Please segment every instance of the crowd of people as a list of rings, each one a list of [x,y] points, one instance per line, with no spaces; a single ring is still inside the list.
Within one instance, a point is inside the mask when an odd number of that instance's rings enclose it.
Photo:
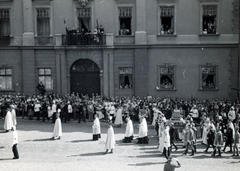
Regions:
[[[180,98],[163,97],[155,96],[157,97],[149,96],[142,98],[134,96],[130,97],[105,97],[97,94],[91,97],[76,93],[61,96],[53,93],[49,94],[44,94],[35,95],[27,95],[13,94],[9,95],[5,94],[0,97],[1,117],[5,119],[4,130],[11,131],[13,126],[17,126],[16,116],[23,118],[27,116],[29,120],[35,118],[44,122],[51,119],[52,123],[58,127],[53,135],[53,139],[60,139],[61,135],[61,122],[70,122],[74,120],[79,122],[93,122],[93,140],[98,140],[101,136],[100,120],[105,120],[109,122],[109,137],[114,137],[109,140],[111,147],[106,149],[113,150],[115,140],[112,123],[119,127],[126,121],[126,130],[123,142],[126,143],[132,142],[134,135],[133,123],[139,123],[139,128],[137,144],[147,144],[149,140],[147,135],[148,131],[148,125],[153,125],[159,138],[158,150],[169,160],[173,145],[177,151],[178,149],[175,143],[177,139],[182,142],[185,149],[183,154],[187,155],[189,146],[191,149],[191,156],[198,150],[196,142],[198,129],[200,127],[202,143],[206,145],[206,153],[211,146],[213,149],[212,156],[215,156],[217,150],[220,156],[221,152],[225,152],[226,148],[229,147],[231,154],[239,156],[238,146],[239,142],[239,100],[222,99],[208,100],[201,100],[196,98],[188,100],[184,100]],[[10,119],[12,123],[6,123]]]

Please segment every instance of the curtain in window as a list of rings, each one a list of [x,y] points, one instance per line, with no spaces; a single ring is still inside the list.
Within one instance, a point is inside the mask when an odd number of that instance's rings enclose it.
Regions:
[[[50,25],[49,18],[38,18],[37,21],[37,35],[40,36],[47,37],[45,36],[50,36]]]
[[[9,18],[3,18],[1,19],[0,20],[0,36],[9,36],[10,34],[10,22]]]
[[[87,30],[85,31],[90,30],[89,23],[89,18],[80,18],[80,23],[82,24],[82,28],[86,29]]]

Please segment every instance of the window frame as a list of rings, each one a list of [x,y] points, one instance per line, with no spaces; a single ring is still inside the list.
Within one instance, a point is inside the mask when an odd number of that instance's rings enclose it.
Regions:
[[[118,78],[119,84],[118,89],[121,90],[133,90],[133,84],[134,86],[133,80],[134,82],[133,78],[133,74],[134,70],[133,67],[129,66],[131,67],[118,67]],[[119,87],[121,86],[120,77],[120,75],[125,75],[123,76],[129,75],[127,76],[131,75],[131,81],[132,79],[131,87],[129,88],[123,88]],[[132,72],[131,74],[121,74],[120,71],[121,69],[125,68],[123,69],[131,68]],[[130,84],[130,81],[129,82]]]
[[[208,63],[204,65],[200,65],[199,67],[199,71],[200,75],[199,73],[200,78],[199,85],[199,90],[202,91],[214,91],[219,90],[218,87],[218,65],[210,64],[212,63]],[[207,68],[208,67],[215,67],[215,80],[214,78],[215,82],[215,88],[210,88],[206,89],[208,88],[203,88],[203,79],[202,81],[203,77],[203,73],[202,71],[203,67]],[[207,74],[210,75],[214,75],[212,74]]]
[[[159,4],[158,7],[158,35],[165,36],[167,36],[176,35],[176,5],[174,4]],[[172,20],[173,26],[173,33],[171,34],[161,34],[162,21],[161,18],[161,7],[173,7],[173,20],[172,18],[173,22]]]
[[[158,74],[157,79],[157,83],[156,90],[159,91],[174,91],[178,90],[176,88],[176,65],[174,65],[167,63],[162,64],[164,65],[158,65],[157,68],[157,72]],[[171,74],[163,74],[166,75],[172,75],[173,78],[172,83],[172,88],[162,88],[161,85],[161,68],[173,68],[173,73]]]
[[[11,6],[2,6],[1,5],[0,10],[8,9],[9,11],[9,28],[10,26],[9,32],[9,36],[12,37],[14,36],[12,36],[13,30],[13,26],[12,28],[13,24],[12,17]]]
[[[220,26],[219,17],[219,5],[218,3],[214,3],[208,2],[210,3],[201,3],[200,8],[200,35],[218,35],[219,33],[219,27],[220,29],[219,24]],[[217,21],[216,29],[216,33],[206,34],[204,34],[203,29],[203,14],[204,6],[216,6],[217,10],[216,15],[216,23]]]
[[[76,16],[77,20],[76,18],[78,25],[76,27],[77,30],[78,28],[81,33],[80,22],[80,18],[89,18],[89,26],[90,28],[88,29],[91,31],[92,31],[96,28],[91,27],[93,26],[92,23],[93,19],[92,8],[90,7],[77,7],[76,10]],[[89,9],[89,17],[80,17],[79,14],[80,9]],[[84,30],[87,32],[88,30]]]
[[[34,16],[35,24],[35,30],[34,28],[35,33],[35,37],[39,37],[38,33],[37,22],[37,17],[38,13],[37,10],[40,9],[48,9],[49,11],[49,30],[50,28],[49,32],[49,36],[45,36],[48,37],[53,37],[52,24],[52,19],[53,17],[52,10],[51,6],[35,6],[34,8],[35,12],[34,10],[35,18]]]
[[[11,69],[11,74],[8,75],[8,74],[4,74],[2,75],[0,72],[0,76],[3,77],[7,77],[11,76],[11,88],[7,89],[8,88],[3,89],[1,85],[0,90],[1,91],[12,91],[13,89],[13,84],[14,86],[13,82],[14,78],[13,80],[13,68],[11,67],[1,67],[0,69],[4,69],[5,71],[5,73],[6,73],[7,68],[8,69]]]
[[[117,5],[117,13],[116,18],[117,16],[116,20],[117,24],[116,22],[117,26],[117,34],[115,35],[120,36],[133,36],[135,31],[134,25],[133,22],[135,21],[134,12],[135,14],[134,7],[134,6],[130,4],[120,4],[122,5]],[[121,26],[120,23],[120,18],[119,14],[120,12],[120,8],[131,8],[131,18],[130,16],[131,20],[131,25],[130,23],[131,29],[131,34],[125,35],[123,35],[119,34]],[[124,18],[123,16],[122,18]],[[126,18],[128,18],[127,16]]]
[[[41,80],[40,77],[44,77],[44,79],[43,83],[45,87],[46,91],[51,90],[53,90],[53,85],[52,72],[52,68],[48,67],[50,68],[46,67],[42,67],[44,68],[38,68],[38,82],[39,84]],[[51,81],[51,87],[49,88],[47,88],[46,80],[45,77],[49,77],[50,75]],[[46,71],[45,72],[46,69],[50,69],[50,72],[52,73],[48,74],[45,73]],[[45,74],[40,74],[40,70],[44,70],[44,73]]]

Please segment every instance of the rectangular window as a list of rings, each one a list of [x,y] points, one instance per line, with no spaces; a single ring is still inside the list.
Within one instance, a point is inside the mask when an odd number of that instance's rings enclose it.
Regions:
[[[132,89],[133,87],[132,75],[133,73],[133,68],[129,67],[120,67],[119,70],[119,88],[122,89]]]
[[[49,9],[47,8],[40,8],[42,9],[37,9],[37,36],[46,37],[50,36],[50,18]]]
[[[217,66],[213,66],[210,64],[208,64],[204,66],[201,66],[200,70],[201,74],[201,80],[200,80],[201,82],[200,89],[205,90],[210,90],[217,89],[217,84],[216,86],[217,82],[216,80],[217,76]]]
[[[132,13],[132,8],[130,7],[119,7],[119,29],[120,27],[119,31],[119,35],[131,35],[132,31],[131,27]]]
[[[0,89],[7,90],[12,89],[12,69],[8,69],[10,68],[6,69],[0,69]]]
[[[41,81],[44,85],[46,90],[48,90],[52,89],[52,82],[51,73],[51,69],[47,68],[43,68],[39,69],[39,84]]]
[[[160,18],[161,28],[160,33],[163,34],[173,34],[174,32],[174,7],[172,6],[161,6],[160,9]]]
[[[8,9],[0,9],[0,37],[9,36],[10,34],[10,10]]]
[[[202,18],[202,33],[205,34],[216,34],[217,24],[217,5],[203,5]]]
[[[86,32],[91,30],[90,20],[91,18],[90,8],[82,8],[78,9],[78,16],[79,24],[79,28],[81,32],[86,33]]]
[[[159,66],[160,75],[159,84],[161,86],[156,87],[158,88],[156,89],[167,90],[175,89],[174,80],[174,66],[173,66],[166,64],[162,66]]]

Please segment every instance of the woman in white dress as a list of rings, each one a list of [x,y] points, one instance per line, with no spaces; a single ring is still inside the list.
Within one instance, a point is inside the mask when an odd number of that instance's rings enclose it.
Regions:
[[[5,117],[4,126],[4,130],[6,130],[6,132],[11,131],[13,127],[13,123],[11,109],[10,107],[8,108],[7,109],[7,113]]]
[[[114,124],[115,124],[120,127],[121,127],[122,123],[123,123],[122,118],[122,107],[120,106],[118,106],[116,111],[115,114],[115,120]]]
[[[100,122],[98,116],[98,114],[95,114],[94,117],[94,121],[92,126],[93,134],[93,140],[99,140],[97,139],[101,138],[101,133]]]
[[[56,116],[56,118],[53,131],[52,139],[60,139],[60,138],[62,135],[62,128],[60,116],[61,109],[58,109]]]

